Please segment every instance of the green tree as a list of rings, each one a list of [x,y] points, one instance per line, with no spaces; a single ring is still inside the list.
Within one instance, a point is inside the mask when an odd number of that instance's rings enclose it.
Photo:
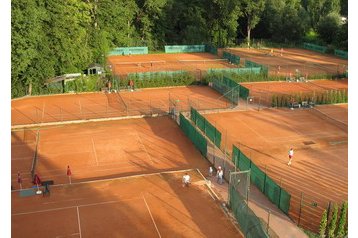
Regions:
[[[47,41],[49,42],[51,49],[52,57],[56,59],[55,70],[56,74],[59,75],[67,73],[79,72],[91,62],[91,51],[88,40],[89,36],[87,30],[90,23],[90,6],[80,0],[67,0],[59,2],[46,1],[45,6],[49,17],[45,23],[44,29],[47,34]]]
[[[243,15],[245,16],[247,23],[246,28],[247,26],[247,40],[248,46],[250,46],[251,32],[259,22],[261,18],[261,16],[265,6],[265,0],[241,0],[242,6]]]
[[[41,58],[41,52],[38,51],[38,47],[43,47],[40,43],[43,38],[42,22],[46,13],[43,8],[39,7],[38,1],[34,0],[12,0],[11,5],[12,9],[11,14],[11,79],[12,97],[25,96],[28,92],[29,85],[36,81],[37,79],[28,75],[33,74],[29,72],[37,59]]]
[[[163,17],[163,9],[168,0],[137,0],[138,11],[136,17],[135,23],[136,23],[138,33],[142,44],[147,46],[150,48],[158,48],[158,39],[156,36],[157,33],[156,26],[161,17]],[[159,36],[162,36],[161,32],[159,32]]]
[[[242,10],[239,4],[239,1],[231,0],[211,0],[208,4],[208,11],[207,9],[208,14],[207,18],[208,22],[208,29],[210,29],[211,41],[215,46],[224,47],[231,44],[235,42],[237,36],[238,20],[239,17],[242,16]]]
[[[140,43],[139,36],[134,25],[135,19],[136,21],[136,16],[139,10],[135,0],[101,0],[96,3],[97,9],[96,11],[98,26],[100,30],[107,33],[102,33],[109,41],[111,47],[123,47],[134,46]]]
[[[334,207],[331,219],[328,226],[328,236],[326,237],[330,238],[334,238],[335,236],[335,232],[337,220],[338,212],[338,207],[336,203],[334,206]]]
[[[336,233],[335,233],[337,238],[343,238],[345,235],[345,228],[347,220],[347,216],[348,202],[343,202],[341,208],[340,215],[338,223],[338,225]]]
[[[318,24],[317,28],[320,36],[326,43],[331,44],[334,40],[337,34],[337,32],[339,32],[341,26],[341,22],[340,17],[337,13],[331,13],[326,16],[322,18],[321,19]]]
[[[322,215],[321,221],[320,223],[319,234],[321,238],[325,238],[325,233],[327,225],[327,210],[325,209]]]

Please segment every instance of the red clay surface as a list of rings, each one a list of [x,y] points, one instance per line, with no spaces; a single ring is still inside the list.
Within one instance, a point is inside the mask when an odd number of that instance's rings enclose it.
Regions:
[[[282,75],[286,76],[290,73],[294,76],[297,68],[302,75],[303,75],[328,74],[344,73],[348,68],[348,60],[343,59],[330,55],[303,49],[287,48],[283,48],[283,52],[281,57],[281,49],[274,49],[273,56],[269,56],[270,50],[266,49],[265,50],[261,49],[235,48],[231,48],[226,50],[241,57],[241,62],[248,60],[267,66],[271,75]]]
[[[290,95],[294,95],[300,93],[309,93],[320,92],[330,90],[344,90],[348,91],[348,79],[344,79],[340,80],[310,80],[307,82],[287,82],[277,81],[263,82],[243,83],[239,83],[250,90],[250,96],[257,97],[261,97],[261,103],[265,103],[269,106],[271,106],[272,99],[272,95],[276,94],[277,95],[283,94]]]
[[[192,183],[190,187],[182,187],[181,178],[184,173],[177,173],[154,175],[142,177],[117,179],[90,183],[80,183],[68,185],[51,186],[51,196],[47,197],[36,195],[29,197],[20,197],[18,192],[12,192],[12,237],[104,237],[216,237],[219,231],[221,237],[242,237],[232,223],[224,214],[218,203],[213,200],[206,187],[202,178],[198,172],[190,171]]]
[[[226,146],[230,152],[234,143],[257,165],[286,190],[292,195],[289,213],[290,217],[298,224],[300,201],[303,192],[303,206],[301,214],[300,225],[306,228],[317,232],[322,213],[327,207],[329,201],[340,203],[348,198],[348,135],[347,130],[340,127],[331,120],[326,120],[311,109],[286,110],[282,109],[267,109],[259,112],[255,111],[223,113],[217,114],[208,114],[204,116],[222,132],[222,147]],[[347,106],[339,105],[322,106],[317,106],[316,109],[324,111],[338,120],[347,120]],[[291,168],[287,165],[288,159],[288,150],[292,147],[295,153]],[[315,202],[319,205],[316,207],[310,206]]]
[[[128,73],[145,72],[172,71],[185,70],[187,71],[206,70],[212,68],[232,68],[237,67],[224,61],[215,62],[209,61],[215,59],[220,59],[219,57],[209,53],[182,53],[178,54],[152,54],[142,55],[120,56],[110,56],[107,58],[108,64],[110,64],[112,68],[112,72],[117,75],[127,75]],[[186,60],[192,60],[192,62],[184,61]]]
[[[177,106],[181,109],[188,109],[191,102],[199,103],[201,109],[212,108],[226,108],[231,105],[223,96],[209,87],[201,86],[192,86],[188,87],[179,87],[167,88],[147,89],[131,92],[123,92],[107,94],[105,93],[93,93],[71,94],[31,97],[26,97],[19,99],[12,100],[11,105],[12,109],[11,111],[12,125],[34,124],[48,122],[59,122],[64,121],[126,116],[143,115],[149,115],[159,113],[168,113],[169,109],[169,99],[179,101]]]
[[[344,79],[340,80],[310,80],[307,82],[285,82],[275,81],[265,82],[243,83],[239,83],[249,89],[254,93],[259,92],[277,94],[288,94],[304,92],[322,91],[329,90],[348,90],[348,79]]]
[[[38,158],[35,171],[42,180],[54,180],[56,184],[69,182],[66,173],[67,164],[72,169],[72,182],[116,177],[121,176],[194,168],[199,168],[207,171],[208,163],[202,158],[200,153],[183,133],[175,122],[168,116],[161,117],[121,120],[102,122],[93,122],[77,124],[53,126],[39,129]],[[31,139],[23,140],[23,131],[12,132],[12,149],[17,152],[12,154],[12,185],[15,189],[19,188],[17,181],[17,172],[21,172],[23,179],[23,187],[31,187],[30,174],[35,145],[35,131],[26,130],[25,134],[33,135]]]

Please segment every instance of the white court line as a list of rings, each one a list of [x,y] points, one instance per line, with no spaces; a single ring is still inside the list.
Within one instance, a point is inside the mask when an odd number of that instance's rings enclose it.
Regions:
[[[98,166],[99,165],[97,156],[95,147],[93,138],[91,138],[93,147],[93,149],[96,161],[96,165]]]
[[[80,218],[79,213],[79,208],[77,205],[77,216],[78,220],[79,232],[80,238],[82,237],[81,232]]]
[[[41,122],[43,122],[45,111],[45,101],[43,104],[42,117]]]
[[[155,227],[159,237],[161,238],[161,235],[156,224],[151,212],[145,198],[143,194],[142,195],[142,196],[146,206],[151,218],[153,223]]]
[[[40,210],[37,211],[27,212],[16,213],[12,214],[12,216],[25,215],[33,214],[38,213],[47,212],[58,211],[68,209],[86,207],[101,205],[107,204],[118,203],[123,202],[137,200],[142,198],[138,197],[135,197],[137,198],[131,198],[119,200],[115,200],[103,202],[92,203],[75,206],[71,206],[56,208]]]
[[[136,130],[136,134],[138,138],[140,143],[144,149],[146,153],[147,157],[148,157],[152,164],[154,163],[146,148],[142,142],[142,141],[137,131]]]
[[[192,171],[195,169],[185,169],[181,170],[177,170],[162,172],[149,173],[145,174],[132,175],[121,177],[112,178],[95,180],[90,181],[76,182],[71,184],[73,187],[73,185],[94,183],[110,181],[122,180],[127,179],[145,177],[159,175],[166,174],[179,173]],[[70,184],[66,183],[64,184],[56,184],[50,186],[52,187],[67,186]],[[20,190],[18,189],[17,190],[13,190],[10,192],[19,192]],[[51,176],[46,176],[49,177]]]

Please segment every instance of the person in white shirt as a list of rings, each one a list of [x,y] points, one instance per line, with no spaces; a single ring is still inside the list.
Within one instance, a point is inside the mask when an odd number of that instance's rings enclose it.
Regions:
[[[217,182],[220,184],[224,183],[223,182],[223,171],[221,167],[222,166],[219,166],[217,172]]]
[[[289,160],[288,165],[289,167],[291,165],[293,156],[294,153],[293,148],[291,148],[288,153]]]
[[[190,183],[190,177],[187,172],[183,177],[182,182],[183,180],[183,187],[186,187],[184,186],[188,187]]]
[[[213,174],[213,169],[211,165],[209,168],[209,176],[211,177]]]

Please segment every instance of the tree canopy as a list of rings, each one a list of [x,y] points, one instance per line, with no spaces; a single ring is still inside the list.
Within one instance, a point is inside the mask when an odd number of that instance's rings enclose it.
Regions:
[[[342,49],[347,51],[348,33],[348,23],[341,22],[341,15],[347,17],[348,13],[348,4],[346,0],[66,0],[55,2],[43,0],[11,0],[11,63],[12,97],[17,97],[25,95],[30,91],[37,92],[46,79],[66,73],[80,72],[93,62],[104,63],[106,54],[114,47],[141,46],[147,46],[152,50],[163,49],[163,45],[176,44],[209,44],[220,47],[231,46],[246,40],[263,38],[280,42],[294,41],[299,42],[303,40],[309,32],[315,32],[320,43],[333,44]]]

